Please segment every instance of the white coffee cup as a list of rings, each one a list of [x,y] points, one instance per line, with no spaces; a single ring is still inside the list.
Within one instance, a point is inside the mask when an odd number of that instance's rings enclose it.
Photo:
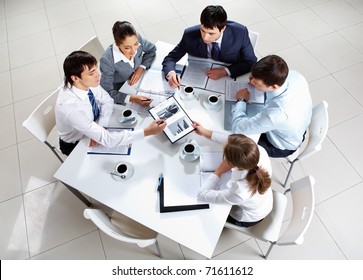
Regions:
[[[212,106],[214,106],[218,104],[219,100],[219,96],[215,95],[209,95],[208,98],[208,103]]]
[[[188,143],[183,146],[183,150],[182,150],[185,155],[192,155],[194,154],[196,150],[196,146],[192,143]]]
[[[185,86],[183,90],[183,93],[187,96],[192,96],[194,93],[194,88],[191,86]]]
[[[134,121],[136,117],[136,113],[132,110],[130,109],[126,109],[122,111],[120,119],[121,122],[125,122]]]
[[[128,174],[128,166],[124,163],[119,163],[115,168],[114,173],[123,179],[125,179]]]

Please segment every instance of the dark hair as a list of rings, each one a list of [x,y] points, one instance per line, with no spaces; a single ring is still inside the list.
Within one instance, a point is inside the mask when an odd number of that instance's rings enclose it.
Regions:
[[[68,82],[71,86],[74,83],[71,77],[74,76],[81,78],[81,74],[87,66],[90,70],[93,66],[97,65],[97,61],[95,57],[88,53],[83,51],[75,51],[73,52],[67,56],[63,64],[64,75],[64,86],[66,87]]]
[[[200,17],[200,21],[203,26],[209,29],[212,29],[216,27],[220,30],[224,28],[226,25],[227,18],[227,14],[223,8],[222,6],[216,5],[208,5],[202,12]]]
[[[262,80],[266,86],[271,86],[275,85],[282,86],[287,78],[289,70],[287,63],[280,57],[276,55],[269,55],[256,62],[252,68],[251,73],[252,77],[258,79]]]
[[[130,36],[137,35],[135,28],[134,28],[130,22],[126,21],[117,21],[113,26],[112,30],[114,39],[117,45],[120,45],[126,37]]]
[[[264,168],[258,167],[259,157],[260,159],[260,153],[257,144],[253,140],[246,136],[241,134],[231,134],[228,138],[227,142],[224,148],[224,158],[227,162],[241,170],[249,170],[246,179],[250,185],[251,197],[257,192],[262,194],[270,187],[271,183],[271,179],[268,173]]]

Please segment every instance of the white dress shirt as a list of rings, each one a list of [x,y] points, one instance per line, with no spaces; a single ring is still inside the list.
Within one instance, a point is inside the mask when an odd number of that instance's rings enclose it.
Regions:
[[[119,145],[125,145],[137,140],[145,138],[143,129],[131,131],[125,130],[115,132],[115,131],[110,132],[103,127],[108,127],[108,122],[113,110],[114,101],[104,89],[100,86],[94,88],[90,88],[93,93],[100,110],[100,114],[96,122],[92,120],[94,119],[92,108],[88,96],[88,92],[77,88],[68,84],[67,88],[61,87],[59,91],[58,97],[55,109],[56,120],[56,124],[59,135],[62,140],[68,143],[74,143],[80,140],[84,135],[102,145],[108,147],[113,147]]]
[[[212,203],[225,203],[233,205],[229,215],[238,221],[249,222],[256,222],[266,217],[272,209],[273,203],[272,188],[268,188],[262,195],[257,192],[252,196],[249,187],[248,181],[245,179],[249,170],[239,170],[236,168],[232,168],[231,178],[225,186],[220,186],[219,190],[217,187],[219,181],[219,177],[213,173],[203,184],[198,194],[198,199],[204,201]],[[260,159],[258,165],[259,167],[263,167],[271,176],[272,170],[269,156],[263,147],[258,146],[260,153]],[[213,132],[212,136],[212,140],[225,141],[226,137],[223,136],[223,133],[217,133]]]

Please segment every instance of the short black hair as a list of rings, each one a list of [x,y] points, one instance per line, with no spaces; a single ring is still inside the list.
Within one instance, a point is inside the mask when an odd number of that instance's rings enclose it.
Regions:
[[[81,78],[81,74],[87,66],[90,70],[93,66],[97,65],[97,61],[96,58],[89,53],[82,51],[75,51],[73,52],[67,56],[63,64],[64,75],[64,86],[66,87],[68,83],[72,86],[74,82],[73,81],[71,77],[74,76]]]
[[[271,86],[275,85],[282,86],[287,78],[289,70],[287,63],[280,57],[276,55],[268,55],[255,63],[251,70],[252,77],[263,81],[266,86]]]
[[[223,7],[218,5],[208,5],[202,12],[200,17],[200,21],[203,26],[209,29],[212,29],[216,27],[220,30],[224,28],[226,26],[227,18],[227,14]]]

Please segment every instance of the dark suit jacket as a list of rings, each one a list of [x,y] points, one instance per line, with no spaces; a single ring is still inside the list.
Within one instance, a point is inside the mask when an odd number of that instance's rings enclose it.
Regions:
[[[226,68],[228,68],[233,78],[244,74],[250,72],[252,66],[257,60],[252,46],[249,37],[248,31],[246,27],[238,23],[230,21],[227,21],[226,28],[224,31],[221,46],[220,61],[232,64]],[[207,44],[204,43],[201,37],[200,28],[200,24],[186,29],[180,42],[163,60],[163,70],[166,76],[171,70],[175,70],[175,63],[179,60],[187,53],[197,57],[208,58]]]

